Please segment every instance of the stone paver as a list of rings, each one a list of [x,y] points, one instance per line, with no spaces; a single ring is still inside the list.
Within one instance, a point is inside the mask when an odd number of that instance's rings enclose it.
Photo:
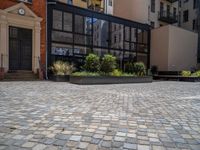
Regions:
[[[54,150],[81,149],[96,150],[94,149],[104,150],[108,149],[161,150],[200,150],[200,83],[168,82],[156,82],[148,84],[106,85],[78,86],[66,83],[48,82],[0,82],[0,149]]]

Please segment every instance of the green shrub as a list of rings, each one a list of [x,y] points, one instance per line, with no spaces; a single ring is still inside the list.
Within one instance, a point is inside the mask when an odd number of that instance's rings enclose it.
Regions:
[[[114,71],[115,68],[116,70],[116,65],[117,65],[116,61],[116,57],[115,57],[111,55],[107,54],[108,55],[104,55],[104,56],[101,63],[101,71],[106,74],[108,74]]]
[[[138,76],[142,76],[146,75],[146,68],[143,62],[138,62],[134,63],[134,69],[133,69],[135,74]]]
[[[200,77],[200,69],[199,71],[195,71],[197,72],[191,74],[192,77]]]
[[[134,73],[134,63],[132,62],[127,62],[125,65],[125,72],[130,73]]]
[[[123,75],[122,71],[121,71],[117,69],[113,69],[115,70],[111,73],[111,76],[117,76],[118,77]]]
[[[132,77],[136,77],[135,73],[123,73],[122,76]]]
[[[186,77],[190,77],[191,75],[191,71],[182,70],[184,71],[181,72],[181,76]]]
[[[84,68],[87,72],[98,72],[100,68],[100,60],[98,56],[94,54],[89,54],[86,58]]]
[[[100,74],[99,73],[89,72],[76,72],[71,75],[76,76],[100,76]]]
[[[50,66],[50,71],[51,69],[54,74],[55,75],[70,75],[75,69],[73,65],[68,63],[69,62],[59,61],[61,60],[54,62],[52,66],[51,68]]]

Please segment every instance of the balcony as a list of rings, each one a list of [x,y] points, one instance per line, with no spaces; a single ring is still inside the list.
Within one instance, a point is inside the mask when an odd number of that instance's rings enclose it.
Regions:
[[[160,11],[162,12],[158,12],[158,17],[159,21],[165,22],[169,24],[173,24],[178,22],[178,16],[169,12],[165,11]]]
[[[87,1],[88,9],[89,9],[99,12],[104,12],[104,7],[103,9],[104,5],[104,0],[89,0]]]
[[[168,2],[173,3],[179,1],[177,0],[167,0]]]
[[[92,5],[91,5],[87,7],[89,8],[88,9],[99,12],[103,13],[104,12],[104,8],[101,7],[97,5],[96,6]]]

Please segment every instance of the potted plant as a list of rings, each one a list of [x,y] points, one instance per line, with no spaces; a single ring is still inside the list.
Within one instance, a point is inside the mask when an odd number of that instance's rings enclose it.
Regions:
[[[69,74],[70,76],[75,69],[73,64],[69,64],[68,62],[60,61],[61,60],[54,62],[51,68],[50,69],[53,73],[53,78],[51,78],[55,81],[60,82],[65,82],[69,81]]]
[[[151,71],[152,75],[157,75],[158,73],[158,67],[154,65],[154,66],[151,67]]]

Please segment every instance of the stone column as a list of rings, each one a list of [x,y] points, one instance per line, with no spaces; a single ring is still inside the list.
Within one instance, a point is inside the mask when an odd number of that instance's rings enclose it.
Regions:
[[[34,60],[33,65],[34,63],[33,68],[33,70],[36,74],[37,72],[37,71],[39,68],[39,64],[38,57],[40,57],[40,52],[41,46],[40,48],[41,43],[40,36],[40,29],[41,31],[40,23],[38,20],[35,24],[34,31],[34,35],[33,33],[34,37],[34,51],[33,49],[34,53]]]
[[[8,55],[9,54],[8,47],[8,28],[7,24],[6,15],[4,15],[0,14],[0,55],[3,54],[3,67],[5,70],[5,72],[7,72],[9,68]]]

